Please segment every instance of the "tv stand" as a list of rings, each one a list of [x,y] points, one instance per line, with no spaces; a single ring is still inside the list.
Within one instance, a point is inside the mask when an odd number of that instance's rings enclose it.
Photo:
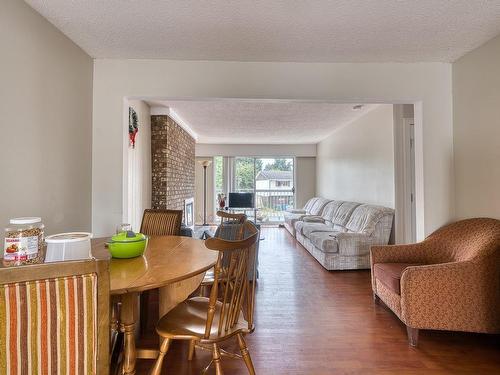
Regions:
[[[253,221],[256,225],[257,223],[257,213],[259,210],[258,208],[244,207],[226,207],[222,210],[231,213],[244,213],[246,216],[247,212],[253,212],[253,219],[249,218],[249,220]]]

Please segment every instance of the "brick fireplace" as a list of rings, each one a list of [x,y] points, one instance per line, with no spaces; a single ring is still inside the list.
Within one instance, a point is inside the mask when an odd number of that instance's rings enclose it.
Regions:
[[[152,165],[152,207],[156,209],[172,209],[185,210],[185,201],[194,197],[195,193],[195,140],[180,126],[168,115],[151,115],[151,143]]]

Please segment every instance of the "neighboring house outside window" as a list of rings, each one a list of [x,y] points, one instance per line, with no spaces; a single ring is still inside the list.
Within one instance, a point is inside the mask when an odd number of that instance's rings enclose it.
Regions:
[[[268,209],[277,212],[285,211],[287,209],[293,206],[293,191],[291,190],[293,185],[293,171],[263,170],[258,173],[256,177],[256,189],[257,193],[256,197],[257,201],[257,207],[264,209]]]

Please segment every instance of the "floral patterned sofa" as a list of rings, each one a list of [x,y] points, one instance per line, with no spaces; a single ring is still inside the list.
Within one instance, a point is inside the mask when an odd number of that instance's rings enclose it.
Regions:
[[[418,330],[423,329],[491,333],[500,333],[500,220],[485,218],[475,218],[460,221],[446,226],[434,232],[422,242],[408,245],[374,246],[371,251],[372,285],[375,301],[382,300],[399,318],[407,327],[409,345],[416,346],[418,342]]]
[[[375,245],[388,245],[393,225],[394,209],[380,206],[343,201],[331,201],[325,205],[321,216],[308,216],[295,223],[296,238],[314,258],[328,270],[370,269],[370,246]]]

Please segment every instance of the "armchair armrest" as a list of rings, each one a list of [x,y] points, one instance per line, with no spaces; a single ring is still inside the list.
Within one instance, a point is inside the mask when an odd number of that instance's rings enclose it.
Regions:
[[[307,211],[303,209],[289,209],[291,210],[287,210],[286,212],[294,214],[307,214]]]
[[[371,246],[370,253],[371,280],[373,290],[376,291],[376,285],[373,270],[374,264],[379,263],[426,263],[423,241],[419,243],[400,245],[395,245]]]
[[[499,330],[499,319],[492,312],[498,305],[498,273],[491,275],[486,264],[471,260],[458,262],[409,267],[403,272],[401,280],[401,320],[410,327],[421,329],[439,329],[484,332],[492,326]]]
[[[381,245],[371,246],[371,265],[378,263],[426,263],[426,254],[422,243],[414,243],[416,244],[394,245]]]

